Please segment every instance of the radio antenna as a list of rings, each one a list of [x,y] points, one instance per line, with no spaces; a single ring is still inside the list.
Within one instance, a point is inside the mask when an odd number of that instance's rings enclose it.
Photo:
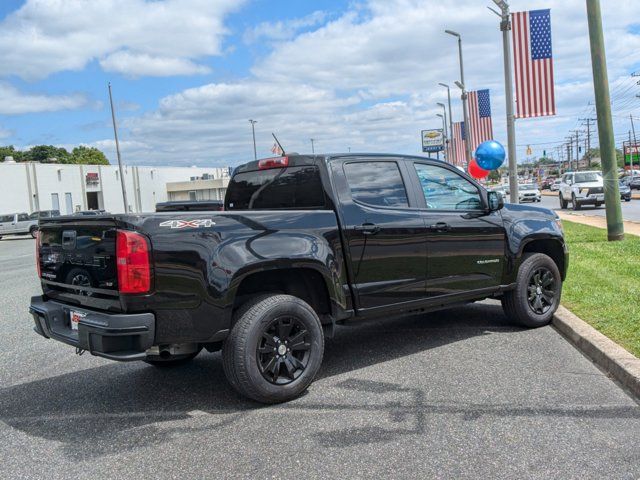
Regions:
[[[281,156],[285,156],[285,151],[278,139],[274,133],[272,133],[272,135],[281,151]]]

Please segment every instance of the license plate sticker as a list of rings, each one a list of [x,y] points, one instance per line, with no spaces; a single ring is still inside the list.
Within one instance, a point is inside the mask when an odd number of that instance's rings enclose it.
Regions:
[[[80,320],[86,317],[86,314],[81,312],[74,311],[70,311],[70,322],[71,330],[77,331]]]

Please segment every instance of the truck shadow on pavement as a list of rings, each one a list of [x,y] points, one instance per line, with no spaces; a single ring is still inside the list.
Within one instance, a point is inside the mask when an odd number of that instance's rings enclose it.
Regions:
[[[453,398],[449,404],[430,404],[420,388],[402,386],[393,382],[350,378],[332,378],[402,357],[495,332],[512,332],[517,335],[522,330],[509,325],[499,306],[482,304],[461,307],[424,316],[379,321],[339,328],[334,338],[327,340],[324,363],[311,393],[286,404],[268,407],[243,399],[232,390],[223,374],[220,355],[202,354],[190,364],[169,369],[158,369],[142,363],[125,364],[113,363],[0,389],[0,421],[28,435],[62,443],[61,450],[69,458],[86,459],[163,444],[181,434],[216,431],[216,439],[224,438],[224,428],[255,412],[270,415],[293,414],[301,419],[310,412],[352,412],[371,416],[370,426],[348,426],[335,430],[310,427],[307,434],[320,446],[345,446],[376,442],[389,442],[401,436],[425,433],[427,415],[446,413],[457,414],[470,421],[483,415],[506,416],[580,416],[603,418],[640,418],[640,409],[631,407],[583,408],[529,408],[457,403]],[[72,358],[74,362],[81,366],[83,358]],[[419,364],[413,374],[420,375]]]

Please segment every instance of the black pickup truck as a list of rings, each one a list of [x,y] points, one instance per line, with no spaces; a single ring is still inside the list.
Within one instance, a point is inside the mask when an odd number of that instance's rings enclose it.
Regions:
[[[52,218],[41,221],[36,260],[44,294],[32,298],[30,309],[37,333],[96,355],[120,361],[141,360],[156,366],[176,365],[194,358],[201,350],[222,351],[223,368],[230,383],[239,393],[263,403],[283,402],[300,394],[310,385],[322,362],[325,335],[331,335],[335,324],[377,317],[427,312],[488,298],[500,298],[507,316],[527,327],[546,326],[558,306],[569,261],[560,220],[550,210],[522,205],[503,205],[500,195],[488,191],[452,165],[426,158],[397,155],[350,154],[346,155],[294,155],[260,160],[237,167],[230,180],[223,211],[193,211]]]

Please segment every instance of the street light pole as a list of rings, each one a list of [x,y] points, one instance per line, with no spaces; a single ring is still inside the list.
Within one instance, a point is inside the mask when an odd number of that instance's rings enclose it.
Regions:
[[[445,147],[444,152],[447,161],[451,164],[451,160],[448,153],[450,151],[446,147],[449,141],[450,141],[450,137],[447,125],[447,120],[446,107],[444,103],[438,102],[437,105],[443,108],[443,146]]]
[[[442,124],[443,136],[443,140],[446,130],[446,114],[435,114],[442,119]],[[439,157],[439,151],[438,153],[438,159]],[[443,152],[443,156],[445,155]],[[444,148],[444,145],[443,146]]]
[[[510,37],[511,23],[509,5],[503,0],[493,0],[496,5],[500,8],[501,13],[493,11],[501,17],[500,28],[502,32],[504,73],[506,106],[507,142],[509,174],[509,183],[510,199],[511,203],[518,203],[519,199],[517,175],[517,161],[514,108],[513,87],[511,57],[511,41]]]
[[[443,83],[439,83],[440,86],[444,86],[447,90],[448,105],[449,115],[449,135],[450,135],[449,139],[451,148],[450,149],[453,158],[448,160],[451,164],[455,163],[456,159],[456,146],[454,141],[453,143],[453,124],[452,117],[451,100],[450,89],[449,85]]]
[[[460,69],[460,82],[456,82],[456,85],[462,90],[461,97],[463,107],[464,129],[465,151],[466,165],[467,169],[472,159],[470,133],[470,126],[468,117],[467,94],[464,77],[462,46],[461,36],[459,33],[449,30],[445,30],[446,33],[458,38],[459,59]]]
[[[252,119],[249,119],[252,129],[253,144],[254,154],[254,160],[257,160],[256,137],[255,139],[255,123],[257,123],[258,122]]]
[[[315,154],[314,145],[314,139],[312,138],[310,138],[311,146],[312,150],[312,154]]]

